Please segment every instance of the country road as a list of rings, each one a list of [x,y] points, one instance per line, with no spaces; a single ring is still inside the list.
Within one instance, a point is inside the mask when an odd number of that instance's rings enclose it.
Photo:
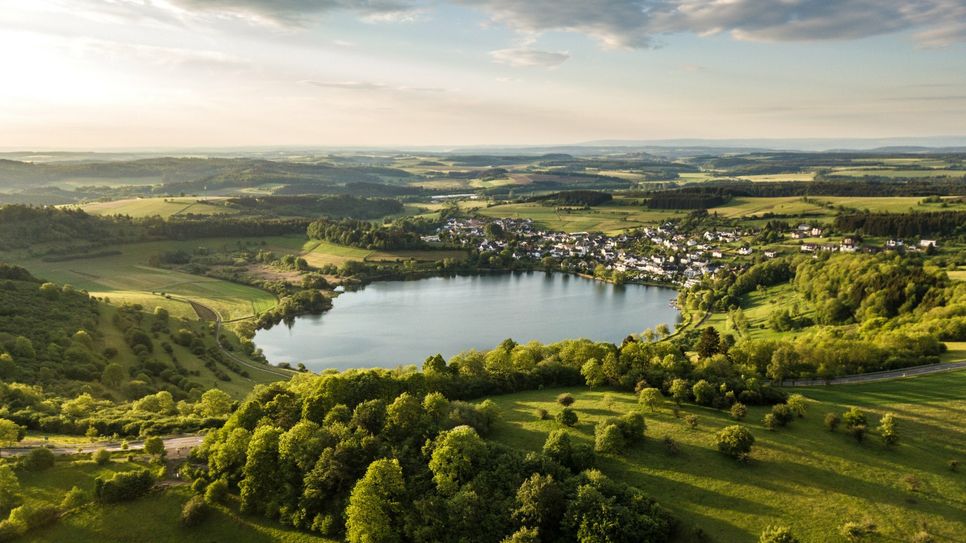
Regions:
[[[966,368],[966,360],[961,362],[943,363],[909,367],[895,370],[838,377],[829,380],[819,379],[786,380],[782,383],[782,387],[804,387],[864,383],[885,380],[947,372]]]
[[[204,435],[187,435],[183,436],[173,436],[163,440],[168,457],[183,457],[193,448],[200,444],[204,440]],[[59,446],[55,444],[51,449],[55,454],[62,455],[81,453],[89,453],[101,449],[105,449],[112,452],[122,451],[121,442],[98,442],[73,446]],[[1,448],[0,455],[6,457],[27,454],[32,450],[46,446],[45,444],[39,443],[17,447]],[[143,450],[143,440],[128,442],[128,450]]]

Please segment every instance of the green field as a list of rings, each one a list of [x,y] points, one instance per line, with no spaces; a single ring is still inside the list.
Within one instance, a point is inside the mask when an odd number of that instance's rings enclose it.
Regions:
[[[925,525],[937,541],[960,541],[966,529],[966,473],[951,473],[946,464],[951,459],[966,461],[966,430],[961,423],[966,411],[966,371],[872,384],[800,389],[812,402],[806,417],[772,433],[760,424],[765,408],[752,407],[745,422],[757,439],[751,465],[741,465],[714,450],[711,437],[719,429],[735,422],[724,412],[686,404],[681,412],[698,415],[698,428],[691,430],[672,414],[668,404],[655,413],[645,412],[648,426],[646,441],[618,456],[604,456],[598,465],[613,478],[642,488],[681,519],[711,535],[715,541],[753,542],[764,527],[776,523],[789,525],[803,542],[838,541],[837,530],[845,521],[873,521],[880,529],[882,541],[907,541]],[[561,408],[553,400],[563,390],[545,390],[493,397],[502,410],[503,418],[494,431],[493,439],[518,449],[537,451],[557,422],[536,420],[532,413],[539,406],[554,414]],[[821,423],[825,412],[840,413],[850,406],[858,406],[871,414],[870,426],[875,426],[881,413],[894,412],[898,418],[903,441],[891,451],[872,432],[861,445],[840,431],[830,434]],[[633,394],[573,389],[580,422],[572,434],[592,444],[594,422],[638,408]],[[667,434],[680,445],[680,456],[668,455],[661,440]],[[919,481],[918,491],[907,490],[906,476]]]
[[[832,170],[834,175],[861,177],[864,176],[877,176],[897,178],[914,178],[937,177],[958,177],[966,175],[966,171],[962,170],[948,169],[927,169],[923,170],[917,169],[885,168],[869,167],[867,168],[845,168]]]
[[[185,316],[193,313],[183,300],[191,299],[214,308],[226,320],[248,316],[273,307],[276,300],[272,294],[253,287],[213,278],[198,276],[150,266],[149,258],[162,252],[180,250],[189,251],[198,247],[218,248],[245,240],[221,238],[199,240],[154,242],[127,244],[118,247],[122,254],[110,256],[54,262],[46,262],[41,259],[11,260],[41,278],[87,290],[93,295],[108,297],[114,303],[140,303],[146,307],[163,306],[176,315]],[[254,238],[259,247],[280,253],[300,251],[304,239],[300,236]],[[181,299],[166,299],[160,293],[165,293]]]
[[[400,250],[386,251],[365,249],[335,244],[327,241],[313,241],[305,244],[305,250],[302,256],[312,266],[319,267],[330,264],[338,266],[348,261],[391,262],[413,260],[424,262],[430,262],[450,258],[460,260],[466,257],[465,251],[457,250]]]
[[[500,218],[530,219],[543,229],[567,232],[590,231],[601,231],[609,234],[618,233],[624,230],[660,223],[670,217],[683,216],[686,212],[682,211],[650,210],[642,207],[620,206],[601,206],[586,210],[567,212],[558,211],[555,207],[531,203],[519,203],[494,206],[480,209],[476,212],[489,217]]]
[[[222,542],[229,541],[248,542],[323,543],[331,541],[283,527],[271,521],[239,515],[236,507],[218,506],[202,525],[189,529],[181,526],[179,521],[181,506],[192,494],[186,484],[164,488],[132,502],[108,505],[88,504],[66,515],[52,526],[31,532],[17,540],[28,542],[117,543],[166,542],[177,543],[185,541]],[[65,492],[73,486],[77,486],[90,494],[95,477],[142,466],[126,462],[117,462],[101,467],[89,462],[74,465],[66,461],[59,461],[53,469],[38,473],[24,473],[20,476],[28,503],[48,502],[59,503]]]
[[[219,202],[220,198],[213,198],[208,202],[203,202],[195,197],[173,198],[162,198],[136,198],[86,204],[79,206],[90,214],[99,215],[127,215],[133,217],[144,217],[157,216],[168,218],[178,215],[194,214],[199,215],[236,214],[236,210],[226,207]]]
[[[723,218],[746,218],[760,216],[766,213],[785,215],[812,214],[817,215],[831,215],[830,211],[812,202],[805,202],[801,197],[793,196],[789,197],[761,198],[755,197],[740,197],[734,198],[725,205],[709,209],[708,213],[716,213]]]

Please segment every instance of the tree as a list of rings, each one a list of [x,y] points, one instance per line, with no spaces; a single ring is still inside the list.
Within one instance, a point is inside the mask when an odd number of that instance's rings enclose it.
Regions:
[[[703,329],[695,349],[701,358],[709,358],[719,352],[720,344],[720,335],[714,327],[708,326]]]
[[[353,488],[345,511],[346,519],[346,540],[350,543],[392,543],[401,541],[403,508],[406,490],[401,466],[396,459],[379,459],[369,465],[363,478],[359,480]]]
[[[653,412],[661,402],[663,398],[660,391],[657,388],[649,387],[641,390],[639,394],[639,403],[648,407]]]
[[[747,407],[743,403],[737,402],[731,406],[730,410],[730,414],[732,418],[739,421],[744,419],[747,415]]]
[[[719,451],[724,454],[733,458],[740,460],[747,458],[751,451],[755,441],[754,437],[748,429],[739,425],[733,425],[724,428],[716,434],[716,444]]]
[[[24,434],[22,428],[14,422],[7,419],[0,418],[0,443],[7,447],[11,446],[12,444],[21,440]]]
[[[597,358],[590,358],[581,366],[581,373],[584,378],[587,385],[592,388],[603,386],[606,382],[606,375],[603,370],[603,367]]]
[[[897,431],[895,418],[892,413],[886,413],[881,419],[877,430],[886,446],[893,446],[897,444],[899,440],[899,436]]]
[[[276,427],[267,425],[257,427],[253,434],[247,448],[245,465],[243,469],[243,478],[239,484],[241,507],[242,511],[248,513],[261,513],[272,517],[276,512],[269,507],[277,503],[277,498],[284,490],[284,485],[280,484],[282,478],[279,460],[279,443],[282,432]]]
[[[794,415],[790,406],[786,403],[779,404],[776,404],[772,406],[771,414],[773,415],[776,423],[780,426],[786,426],[794,419]]]
[[[624,438],[620,430],[617,425],[606,421],[596,425],[595,430],[595,451],[601,453],[610,453],[615,454],[620,452],[624,446]]]
[[[537,529],[528,527],[523,527],[501,541],[501,543],[540,543],[539,531]]]
[[[593,450],[587,445],[580,443],[574,444],[569,434],[564,430],[556,430],[549,433],[542,450],[543,454],[554,461],[574,472],[579,472],[593,466],[594,461]]]
[[[669,391],[673,400],[675,401],[676,405],[680,407],[681,403],[689,399],[690,390],[687,381],[683,379],[674,379],[670,387]]]
[[[115,361],[107,365],[104,369],[101,376],[101,382],[107,387],[116,389],[121,387],[124,383],[128,376],[121,365]]]
[[[162,456],[165,452],[165,448],[163,440],[157,436],[152,436],[144,439],[144,452],[153,456]]]
[[[766,371],[766,375],[781,386],[784,380],[791,375],[795,367],[800,361],[799,355],[792,345],[782,344],[779,348],[775,350]]]
[[[707,381],[703,379],[695,383],[692,390],[696,403],[700,405],[711,405],[717,396],[717,392],[714,386]]]
[[[54,452],[45,447],[40,447],[34,449],[24,457],[23,462],[24,468],[31,471],[40,471],[48,469],[54,466],[56,459]]]
[[[799,543],[799,541],[792,533],[789,527],[785,526],[768,526],[761,532],[759,539],[759,543]]]
[[[765,428],[769,430],[774,430],[779,425],[774,414],[772,413],[768,413],[764,415],[762,423]]]
[[[181,524],[185,527],[193,527],[202,523],[208,516],[210,512],[210,508],[201,495],[194,495],[186,501],[182,508],[181,515]]]
[[[199,404],[203,415],[209,417],[219,417],[227,415],[231,412],[233,401],[230,395],[219,389],[211,389],[202,394]]]
[[[460,426],[438,435],[429,463],[430,470],[433,474],[433,479],[440,491],[445,494],[454,494],[463,483],[467,482],[476,471],[487,450],[486,443],[482,440],[474,429],[468,426]]]
[[[0,464],[0,516],[4,516],[12,509],[21,503],[22,498],[21,493],[21,487],[16,475],[11,467],[6,464]]]
[[[847,411],[843,413],[842,417],[841,417],[847,428],[851,428],[855,426],[867,426],[867,421],[866,414],[854,406]]]
[[[226,480],[222,478],[219,478],[209,484],[205,491],[204,498],[206,502],[210,504],[223,503],[227,497],[228,493],[228,484]]]
[[[659,337],[664,338],[668,337],[670,334],[669,326],[664,323],[660,323],[655,326],[655,332]]]
[[[105,465],[109,463],[111,459],[111,454],[106,448],[100,448],[95,451],[91,454],[92,459],[96,464],[101,465]]]
[[[555,540],[566,504],[566,498],[563,487],[554,480],[553,475],[544,475],[537,473],[531,476],[523,482],[516,493],[515,506],[512,515],[514,519],[522,525],[536,528],[545,541]]]
[[[787,404],[793,413],[794,413],[800,418],[804,417],[808,408],[808,401],[802,394],[791,394],[786,401]]]
[[[447,373],[447,365],[445,360],[439,353],[426,359],[423,364],[423,372],[429,375],[443,375]]]
[[[558,423],[571,427],[575,426],[578,422],[578,417],[575,411],[571,408],[565,407],[557,414],[556,419]]]
[[[556,397],[556,402],[565,407],[571,406],[575,401],[574,397],[569,393],[562,393]]]

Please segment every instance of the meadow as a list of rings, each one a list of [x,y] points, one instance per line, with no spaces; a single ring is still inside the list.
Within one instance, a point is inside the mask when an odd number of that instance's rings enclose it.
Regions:
[[[303,258],[312,266],[319,267],[331,264],[332,265],[339,266],[349,261],[384,262],[394,262],[412,260],[423,262],[431,262],[448,258],[459,260],[466,259],[466,252],[458,250],[373,250],[340,245],[326,241],[312,241],[305,244]]]
[[[599,231],[610,234],[618,233],[629,229],[658,224],[670,217],[683,216],[685,211],[652,210],[637,206],[599,206],[587,210],[567,211],[558,211],[556,207],[532,203],[517,203],[493,206],[479,209],[476,211],[485,216],[498,218],[530,219],[541,228],[566,232],[591,231]]]
[[[751,407],[744,423],[756,437],[751,462],[745,466],[715,451],[713,433],[736,422],[726,412],[685,404],[680,413],[699,417],[694,430],[673,415],[669,401],[655,412],[643,411],[648,425],[646,442],[618,455],[601,456],[598,466],[611,477],[642,488],[683,521],[719,541],[754,542],[763,528],[774,523],[788,525],[803,542],[839,541],[838,528],[847,521],[876,523],[883,541],[909,541],[914,534],[924,529],[939,541],[960,541],[966,529],[966,474],[949,470],[949,460],[966,461],[966,431],[960,422],[966,413],[966,371],[870,384],[791,390],[805,395],[810,401],[807,415],[776,431],[768,431],[761,423],[766,407]],[[553,415],[561,409],[553,399],[564,390],[543,390],[493,397],[503,414],[491,438],[521,450],[539,451],[549,432],[560,427],[554,420],[537,420],[532,411],[542,407]],[[579,423],[570,433],[581,441],[592,444],[595,422],[640,408],[633,394],[572,388]],[[872,428],[883,413],[891,412],[898,416],[901,442],[890,450],[872,432],[861,445],[841,430],[832,434],[822,423],[826,412],[841,413],[853,405],[868,412]],[[668,453],[662,437],[671,436],[681,451],[676,456]]]
[[[197,197],[159,198],[135,198],[85,204],[79,207],[88,213],[95,215],[126,215],[137,218],[157,216],[167,219],[174,216],[191,214],[202,215],[236,214],[237,210],[232,209],[220,204],[221,198],[209,198],[207,202],[201,200]]]

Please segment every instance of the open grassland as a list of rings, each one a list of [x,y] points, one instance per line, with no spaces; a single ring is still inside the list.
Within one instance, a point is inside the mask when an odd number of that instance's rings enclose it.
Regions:
[[[940,211],[944,209],[937,205],[921,204],[923,197],[832,197],[820,196],[813,199],[837,206],[876,212],[883,212],[902,213],[912,211]]]
[[[958,281],[966,281],[966,268],[961,268],[956,270],[947,272],[948,276],[953,280]]]
[[[789,310],[795,316],[814,317],[814,311],[795,290],[792,284],[786,283],[745,294],[742,298],[741,308],[748,324],[747,329],[742,331],[735,329],[727,313],[713,313],[704,324],[708,326],[713,326],[721,332],[733,334],[736,338],[767,339],[792,338],[805,330],[780,332],[774,330],[769,325],[771,315],[778,310]]]
[[[38,259],[12,260],[39,277],[59,283],[68,284],[86,290],[95,296],[108,297],[114,303],[140,303],[146,307],[161,306],[180,316],[188,315],[184,300],[191,299],[213,308],[226,320],[249,316],[273,307],[276,301],[272,294],[253,287],[213,278],[205,277],[154,267],[149,264],[151,257],[163,252],[182,250],[190,251],[200,247],[217,248],[249,242],[258,248],[274,251],[279,254],[298,253],[305,239],[299,236],[281,236],[248,240],[220,238],[198,240],[137,243],[118,246],[119,255],[51,262]],[[161,294],[171,295],[170,300]]]
[[[707,211],[725,218],[746,218],[758,216],[768,213],[779,215],[797,215],[801,214],[820,215],[831,215],[832,212],[812,202],[807,202],[797,196],[790,197],[776,197],[772,198],[760,197],[741,197],[733,198],[722,206],[711,208]]]
[[[960,177],[966,175],[966,170],[954,169],[913,169],[870,167],[863,167],[861,168],[845,168],[832,170],[834,175],[861,177],[868,176],[877,176],[895,178],[954,177]]]
[[[238,514],[236,506],[217,506],[200,526],[183,528],[179,521],[182,504],[193,494],[185,484],[164,488],[132,502],[106,505],[88,504],[69,513],[52,526],[31,532],[19,540],[28,542],[117,543],[167,542],[176,543],[187,541],[219,542],[234,541],[243,542],[325,543],[331,541],[308,534],[285,528],[271,521]],[[21,477],[29,501],[43,501],[59,503],[66,491],[75,485],[90,494],[96,477],[141,467],[138,463],[115,462],[103,467],[89,462],[79,465],[60,460],[54,468],[40,473],[27,473]]]
[[[792,173],[770,174],[747,175],[737,176],[738,179],[746,180],[756,182],[778,182],[801,181],[810,181],[814,180],[814,172],[796,172]]]
[[[414,260],[422,262],[431,262],[448,258],[458,260],[466,259],[465,251],[455,250],[372,250],[340,245],[325,241],[307,243],[303,256],[310,265],[320,267],[329,264],[338,266],[348,261],[391,262]]]
[[[205,202],[195,197],[173,198],[136,198],[86,204],[79,206],[88,213],[96,215],[127,215],[133,217],[144,217],[159,216],[163,218],[169,218],[173,216],[190,214],[201,215],[234,214],[238,212],[221,204],[221,198],[212,198]]]
[[[944,362],[953,362],[966,361],[966,342],[946,342],[947,351],[941,355],[941,360]]]
[[[543,229],[568,232],[587,231],[599,231],[607,233],[618,233],[625,230],[659,223],[668,218],[683,215],[685,211],[652,210],[640,207],[624,206],[599,206],[588,210],[560,211],[552,206],[546,206],[535,203],[521,203],[494,206],[478,209],[479,213],[488,217],[501,218],[530,219]]]
[[[717,542],[754,542],[763,528],[771,524],[788,524],[803,542],[842,541],[837,530],[846,521],[873,522],[878,526],[882,541],[907,541],[924,527],[938,541],[961,541],[966,529],[966,473],[950,471],[947,462],[954,459],[966,461],[966,431],[961,422],[966,414],[966,371],[870,384],[800,389],[811,401],[806,417],[772,433],[760,424],[766,408],[752,407],[744,424],[756,437],[752,463],[744,466],[718,453],[713,446],[713,433],[736,422],[725,412],[685,404],[681,412],[698,416],[697,429],[690,429],[664,405],[655,412],[644,412],[648,425],[646,441],[618,456],[600,456],[599,467],[611,477],[642,488],[687,524],[701,529]],[[555,421],[535,419],[533,409],[540,407],[555,415],[561,408],[553,400],[562,390],[545,390],[493,397],[503,411],[492,437],[497,441],[522,450],[539,451],[550,431],[560,427]],[[869,413],[872,428],[884,412],[893,412],[898,417],[901,440],[899,446],[888,450],[872,431],[862,445],[840,431],[831,434],[822,423],[825,412],[839,413],[855,405]],[[592,445],[595,422],[639,408],[633,394],[571,389],[580,421],[571,434]],[[661,438],[668,435],[680,446],[680,455],[669,455]]]

